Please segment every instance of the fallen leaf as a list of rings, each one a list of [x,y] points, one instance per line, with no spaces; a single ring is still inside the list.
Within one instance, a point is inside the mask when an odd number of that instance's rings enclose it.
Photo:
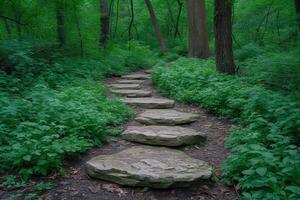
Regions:
[[[107,191],[109,192],[118,194],[118,196],[121,196],[119,197],[126,195],[128,192],[125,190],[121,188],[116,185],[112,184],[105,184],[101,186],[103,187],[102,188]]]

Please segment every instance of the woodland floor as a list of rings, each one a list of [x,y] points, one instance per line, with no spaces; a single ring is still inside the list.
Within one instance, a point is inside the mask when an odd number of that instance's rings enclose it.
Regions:
[[[234,187],[225,186],[220,179],[221,175],[221,162],[227,157],[229,153],[224,147],[224,141],[229,132],[229,129],[232,124],[225,120],[217,118],[216,116],[204,109],[197,107],[176,102],[174,109],[181,111],[192,113],[200,113],[201,117],[197,122],[183,126],[207,133],[207,141],[201,146],[191,146],[179,148],[191,156],[208,162],[214,166],[214,175],[213,180],[209,183],[199,183],[187,188],[176,188],[163,190],[143,188],[130,188],[107,182],[90,178],[85,172],[85,162],[97,155],[114,153],[139,144],[128,142],[117,137],[110,138],[110,142],[98,147],[92,149],[83,155],[69,160],[65,161],[65,176],[62,177],[58,174],[44,178],[36,178],[40,181],[50,181],[53,185],[52,189],[40,196],[39,199],[66,199],[91,200],[95,199],[102,200],[189,200],[233,200],[238,198],[238,194]],[[153,91],[153,97],[162,97],[153,87],[149,79],[142,84],[142,89],[149,89]],[[10,193],[27,193],[31,190],[27,188],[22,191],[3,191],[0,196],[8,199]],[[132,119],[128,123],[121,127],[123,129],[130,125],[138,125],[140,124]],[[113,83],[120,78],[117,77],[106,80],[106,84]],[[137,107],[134,112],[137,114],[145,110]]]

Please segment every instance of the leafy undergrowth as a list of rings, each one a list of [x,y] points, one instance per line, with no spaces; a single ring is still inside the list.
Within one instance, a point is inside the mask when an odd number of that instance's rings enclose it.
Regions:
[[[208,60],[202,61],[182,58],[172,63],[170,67],[166,66],[160,66],[156,67],[152,75],[153,81],[162,93],[175,99],[184,102],[201,106],[218,113],[223,116],[229,116],[239,122],[240,126],[233,127],[230,135],[226,142],[226,147],[230,148],[231,154],[224,163],[223,172],[225,182],[229,184],[238,183],[243,193],[242,199],[300,199],[300,148],[295,144],[299,141],[300,121],[300,96],[296,94],[283,94],[266,89],[260,85],[253,85],[249,77],[237,77],[226,75],[216,74],[213,60]]]
[[[0,174],[10,174],[16,172],[26,179],[33,175],[46,175],[61,168],[64,158],[84,152],[93,146],[101,144],[107,134],[117,132],[112,127],[122,123],[130,117],[131,111],[123,104],[115,99],[107,98],[106,89],[100,81],[104,77],[114,74],[122,74],[140,67],[150,67],[156,60],[149,48],[136,43],[132,44],[130,52],[121,46],[115,46],[99,55],[99,59],[85,58],[64,58],[49,44],[38,41],[1,41],[0,46],[0,58],[2,67],[0,73]]]

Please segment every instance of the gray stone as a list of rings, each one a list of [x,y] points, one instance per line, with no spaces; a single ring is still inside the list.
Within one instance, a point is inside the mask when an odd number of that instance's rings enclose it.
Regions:
[[[114,89],[139,89],[141,88],[140,84],[110,84],[110,86]]]
[[[147,97],[145,98],[128,98],[122,99],[123,102],[129,104],[127,105],[137,106],[145,108],[151,108],[149,109],[158,108],[172,108],[174,105],[174,101],[172,100],[161,98],[151,98]]]
[[[140,84],[144,82],[144,80],[136,80],[132,79],[134,80],[122,79],[120,80],[115,81],[119,84]]]
[[[152,91],[142,90],[117,90],[113,89],[110,91],[114,94],[122,96],[131,97],[150,97],[152,95]]]
[[[150,75],[148,74],[129,74],[131,75],[126,75],[122,76],[122,78],[127,79],[143,80],[145,80],[150,78]]]
[[[178,146],[187,145],[200,144],[206,140],[206,134],[194,130],[189,128],[185,128],[178,126],[130,126],[123,132],[122,137],[129,141],[137,142],[145,144],[153,145],[166,146]]]
[[[135,120],[147,125],[170,125],[185,124],[189,123],[194,122],[200,117],[198,114],[187,113],[181,112],[171,109],[150,109],[138,115],[135,119]]]
[[[149,70],[145,70],[145,73],[150,74],[152,73],[152,69],[147,69]]]
[[[115,154],[97,156],[86,163],[86,170],[89,176],[123,185],[132,186],[136,186],[158,188],[181,187],[188,187],[191,183],[206,180],[212,176],[213,170],[212,166],[206,162],[190,157],[181,151],[162,147],[140,146],[135,146]]]

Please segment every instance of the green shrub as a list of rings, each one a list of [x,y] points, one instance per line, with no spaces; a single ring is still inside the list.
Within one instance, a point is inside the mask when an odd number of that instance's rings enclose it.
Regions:
[[[60,168],[64,158],[81,153],[96,145],[106,141],[106,135],[119,133],[113,127],[124,122],[131,116],[131,111],[122,103],[115,99],[107,98],[106,89],[100,81],[105,77],[115,74],[122,74],[135,69],[146,68],[154,64],[158,60],[148,47],[135,42],[131,43],[130,52],[125,45],[114,46],[104,50],[97,59],[89,57],[85,58],[64,57],[51,53],[50,48],[48,53],[41,53],[42,49],[47,49],[52,46],[45,43],[34,42],[25,40],[21,42],[15,41],[0,41],[0,59],[13,68],[9,74],[0,69],[0,173],[8,173],[18,172],[24,179],[36,174],[45,175]]]
[[[226,146],[231,149],[231,154],[228,159],[224,162],[223,173],[226,183],[232,183],[239,182],[241,188],[244,192],[243,199],[296,199],[300,198],[300,148],[295,145],[300,137],[300,96],[296,94],[282,94],[278,92],[270,91],[259,85],[254,86],[248,78],[237,77],[226,75],[216,74],[214,68],[214,64],[212,60],[200,61],[182,58],[172,63],[171,67],[156,67],[152,77],[154,82],[161,92],[180,101],[196,104],[214,111],[221,115],[233,117],[240,123],[240,127],[234,127],[226,142]]]

